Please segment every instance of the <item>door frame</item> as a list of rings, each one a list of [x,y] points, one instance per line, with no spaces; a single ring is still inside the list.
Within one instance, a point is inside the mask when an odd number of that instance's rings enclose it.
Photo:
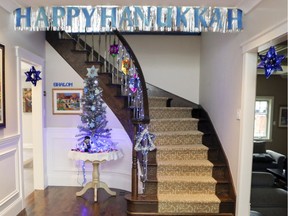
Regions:
[[[44,95],[43,96],[44,88],[44,81],[45,61],[44,59],[29,51],[17,46],[15,47],[16,51],[17,75],[18,113],[18,130],[21,137],[21,148],[23,151],[22,128],[22,95],[21,72],[21,62],[23,61],[27,63],[35,66],[41,68],[41,76],[42,80],[37,82],[37,86],[32,86],[33,102],[32,123],[32,127],[33,135],[32,133],[33,157],[33,162],[34,184],[34,189],[40,190],[44,190],[47,185],[46,158],[45,152],[44,127],[45,118]],[[23,160],[21,163],[23,164]]]

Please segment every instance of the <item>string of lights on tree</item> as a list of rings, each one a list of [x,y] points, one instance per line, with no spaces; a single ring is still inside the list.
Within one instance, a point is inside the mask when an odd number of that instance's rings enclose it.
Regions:
[[[77,150],[84,152],[95,153],[108,152],[116,150],[116,144],[111,139],[111,129],[107,128],[106,109],[102,97],[102,90],[99,86],[98,80],[97,75],[98,77],[98,69],[93,66],[91,68],[87,68],[88,72],[87,77],[84,81],[84,89],[83,96],[81,99],[83,110],[81,117],[82,125],[79,125],[78,128],[81,133],[75,136],[80,138],[78,138],[78,142],[79,141]]]

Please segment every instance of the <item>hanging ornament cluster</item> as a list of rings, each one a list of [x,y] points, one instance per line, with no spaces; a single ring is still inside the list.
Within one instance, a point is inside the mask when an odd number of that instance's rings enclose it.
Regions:
[[[130,89],[132,93],[136,93],[139,87],[140,81],[138,76],[136,73],[130,77],[129,80],[129,89]]]
[[[154,150],[156,147],[154,143],[155,135],[150,133],[147,126],[142,131],[138,132],[136,136],[136,143],[134,149],[137,151],[146,152]]]
[[[114,38],[114,42],[111,46],[110,44],[110,49],[109,50],[110,54],[113,58],[117,56],[119,53],[119,44],[116,44],[116,43]]]
[[[155,135],[150,133],[148,129],[148,126],[144,126],[144,128],[141,124],[140,127],[139,131],[136,136],[136,143],[134,148],[136,152],[137,151],[141,152],[142,156],[142,160],[141,173],[140,178],[143,183],[146,182],[147,178],[147,174],[148,158],[148,153],[156,148],[155,144],[154,143]],[[143,188],[144,186],[146,184],[143,184]]]
[[[102,99],[102,90],[99,86],[98,77],[98,69],[93,66],[91,68],[87,68],[87,77],[84,81],[84,86],[83,95],[81,99],[82,106],[83,110],[81,117],[82,125],[79,125],[78,128],[81,133],[75,136],[80,138],[78,138],[79,143],[77,145],[76,151],[86,152],[91,153],[95,153],[108,152],[116,150],[116,143],[111,141],[111,129],[106,128],[107,124],[106,113],[106,108]]]
[[[130,63],[130,59],[128,58],[124,59],[122,61],[122,71],[126,76],[129,72],[129,70],[131,66]]]
[[[274,73],[272,72],[281,71],[282,71],[281,63],[282,61],[285,57],[284,55],[277,55],[277,53],[274,46],[271,46],[266,54],[267,55],[260,55],[259,53],[259,57],[261,61],[258,65],[257,68],[260,69],[264,69],[265,71],[265,75],[267,79]]]
[[[37,85],[37,81],[41,80],[40,73],[41,73],[40,71],[36,71],[35,67],[33,65],[30,70],[30,71],[25,72],[26,77],[27,77],[25,81],[27,82],[31,82],[35,87]]]

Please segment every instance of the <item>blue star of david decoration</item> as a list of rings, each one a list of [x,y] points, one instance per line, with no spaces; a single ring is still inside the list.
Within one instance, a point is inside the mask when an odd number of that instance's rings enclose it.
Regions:
[[[258,65],[257,68],[260,69],[264,69],[265,71],[265,75],[267,79],[271,76],[273,72],[278,71],[282,71],[281,63],[282,61],[285,57],[284,55],[277,55],[277,53],[274,46],[271,46],[266,54],[267,55],[260,55],[259,53],[259,57],[261,61]]]
[[[39,76],[41,72],[40,71],[36,71],[35,67],[33,65],[30,70],[30,71],[25,72],[26,77],[27,75],[26,82],[30,82],[35,86],[37,85],[37,81],[41,80],[41,77]]]

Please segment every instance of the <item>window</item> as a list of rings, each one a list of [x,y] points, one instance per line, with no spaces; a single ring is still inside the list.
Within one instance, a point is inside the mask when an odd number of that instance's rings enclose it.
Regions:
[[[266,97],[256,97],[255,110],[254,132],[254,139],[259,140],[271,140],[272,136],[272,126],[273,122],[272,120],[273,106],[273,102],[274,98],[272,97],[264,96]]]

